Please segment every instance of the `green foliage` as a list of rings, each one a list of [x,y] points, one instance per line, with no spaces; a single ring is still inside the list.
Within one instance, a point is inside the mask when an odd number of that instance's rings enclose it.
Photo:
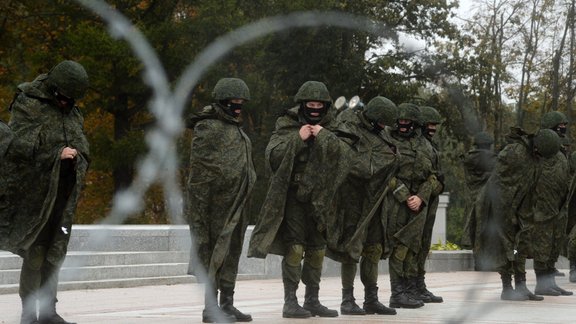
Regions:
[[[441,251],[450,251],[461,250],[461,248],[456,244],[449,241],[446,242],[446,244],[442,244],[442,243],[440,240],[438,243],[432,244],[430,249],[432,250]]]

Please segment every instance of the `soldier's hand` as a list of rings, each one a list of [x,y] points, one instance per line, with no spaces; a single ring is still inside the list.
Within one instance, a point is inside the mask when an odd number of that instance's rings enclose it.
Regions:
[[[422,199],[416,195],[412,195],[414,196],[410,196],[407,200],[407,204],[410,209],[415,212],[417,212],[419,211],[422,204]]]
[[[319,132],[323,129],[323,127],[319,125],[311,125],[313,126],[309,126],[311,127],[312,135],[316,137],[317,137]]]
[[[65,147],[62,151],[61,156],[61,160],[70,159],[74,159],[78,153],[77,150],[69,147]]]
[[[309,139],[312,134],[311,125],[306,124],[301,127],[299,131],[299,134],[302,140],[305,141]]]

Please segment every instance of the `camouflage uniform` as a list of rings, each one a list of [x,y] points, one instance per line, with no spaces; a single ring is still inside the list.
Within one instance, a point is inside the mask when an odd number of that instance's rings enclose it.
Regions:
[[[83,117],[73,100],[82,98],[88,87],[88,79],[85,69],[74,61],[63,61],[46,74],[40,75],[32,82],[19,85],[17,94],[10,107],[11,117],[9,124],[14,134],[14,138],[6,155],[7,165],[5,169],[9,204],[1,206],[2,224],[11,224],[3,230],[8,234],[1,247],[23,257],[19,293],[23,303],[22,323],[36,323],[36,298],[41,299],[38,323],[67,323],[56,313],[55,306],[59,271],[66,255],[73,219],[89,160],[89,146],[83,131]],[[65,147],[77,150],[75,157],[62,157]]]
[[[332,236],[329,242],[327,256],[342,263],[341,269],[342,283],[342,296],[341,313],[350,315],[379,314],[396,314],[396,310],[388,308],[379,302],[377,282],[378,276],[378,264],[381,258],[384,244],[384,233],[387,219],[382,217],[381,205],[388,181],[394,174],[398,159],[388,133],[384,129],[395,122],[397,111],[396,105],[385,97],[376,97],[368,103],[365,110],[345,116],[346,110],[337,117],[346,116],[346,125],[360,138],[354,150],[351,174],[339,191],[337,226],[339,234]],[[360,277],[365,289],[365,297],[362,309],[354,302],[353,289],[358,259],[360,259]]]
[[[422,248],[424,232],[432,193],[438,190],[441,185],[434,172],[434,157],[432,145],[421,135],[421,130],[419,126],[420,114],[418,106],[411,104],[400,104],[399,109],[399,115],[397,123],[397,129],[391,132],[398,153],[401,157],[398,171],[391,184],[391,188],[384,200],[383,208],[387,214],[388,220],[387,236],[384,256],[389,257],[390,277],[392,292],[390,307],[416,308],[425,305],[422,301],[413,298],[412,293],[416,286],[418,274],[418,256]],[[413,199],[421,199],[421,204],[417,212],[410,209],[408,205]],[[403,125],[404,121],[410,124]]]
[[[430,250],[433,230],[439,201],[439,194],[444,190],[443,175],[440,164],[440,153],[437,145],[433,140],[436,130],[435,126],[442,123],[442,118],[436,109],[426,106],[420,108],[423,137],[431,143],[432,151],[432,166],[440,185],[435,188],[430,197],[422,241],[422,246],[417,257],[418,269],[418,273],[415,292],[416,299],[421,300],[426,303],[439,303],[443,302],[443,298],[435,295],[427,289],[425,282],[425,276],[426,272],[425,267]],[[433,124],[435,128],[431,128]]]
[[[284,256],[282,263],[282,268],[285,297],[283,317],[338,316],[337,312],[326,308],[319,303],[318,294],[322,265],[326,247],[326,237],[331,238],[330,227],[334,222],[333,204],[337,189],[346,177],[350,164],[347,156],[350,150],[350,145],[342,140],[353,138],[334,118],[330,95],[324,84],[316,81],[308,81],[301,86],[295,98],[300,105],[286,111],[285,115],[278,118],[275,129],[266,149],[266,159],[271,176],[269,188],[251,239],[248,256],[262,258],[271,253]],[[316,136],[303,141],[299,134],[300,130],[305,125],[320,125],[324,128]],[[324,111],[319,118],[311,118],[306,107],[308,102],[324,102]],[[299,306],[296,296],[296,292],[300,279],[306,286],[304,309]]]
[[[233,297],[242,245],[248,219],[243,210],[256,179],[252,157],[251,141],[241,128],[239,118],[234,115],[232,99],[250,100],[249,89],[242,80],[233,78],[223,78],[216,84],[213,95],[217,102],[205,107],[201,112],[193,114],[187,121],[187,126],[194,131],[191,147],[190,167],[187,185],[186,212],[192,236],[195,240],[198,256],[203,267],[207,272],[213,288],[206,295],[206,308],[203,313],[203,320],[210,321],[210,312],[217,311],[215,294],[220,290],[220,308],[228,314],[234,315],[236,321],[251,321],[250,315],[240,313],[233,305]],[[197,274],[198,270],[190,257],[189,274]]]
[[[570,276],[569,278],[570,282],[576,282],[576,173],[574,169],[576,168],[576,152],[572,152],[570,156],[570,177],[571,181],[567,201],[567,225],[566,229],[567,237],[567,251],[566,255],[570,262]]]
[[[572,293],[561,288],[556,285],[554,275],[556,271],[555,264],[559,256],[561,243],[558,242],[565,242],[566,220],[565,206],[569,188],[569,184],[566,180],[570,171],[566,154],[561,147],[560,151],[553,157],[541,163],[541,175],[536,184],[535,191],[536,200],[534,206],[534,215],[532,235],[527,236],[525,240],[530,244],[530,252],[534,259],[534,269],[537,279],[536,294],[557,296],[562,295],[572,295]],[[541,123],[541,128],[554,130],[562,138],[564,134],[568,120],[562,113],[555,111],[544,114]],[[519,264],[523,263],[528,255],[519,253]],[[520,278],[525,278],[525,273],[520,273]],[[561,124],[564,132],[559,129]]]
[[[473,210],[477,226],[481,226],[475,239],[474,246],[475,259],[481,263],[475,266],[481,270],[496,270],[500,273],[503,287],[501,299],[506,300],[525,300],[531,296],[536,299],[526,288],[524,282],[517,281],[517,290],[512,289],[511,278],[512,274],[523,272],[524,265],[516,259],[515,251],[522,255],[528,252],[530,247],[526,240],[529,236],[534,225],[533,207],[535,199],[535,187],[541,175],[541,165],[548,159],[555,156],[560,147],[559,137],[553,132],[549,130],[541,130],[535,135],[530,135],[517,128],[513,128],[508,138],[509,143],[499,154],[495,168],[487,183],[482,190]]]

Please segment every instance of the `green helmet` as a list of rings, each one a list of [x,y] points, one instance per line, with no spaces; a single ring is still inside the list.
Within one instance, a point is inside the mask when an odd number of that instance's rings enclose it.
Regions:
[[[61,94],[67,97],[75,99],[81,99],[85,94],[89,85],[89,81],[87,73],[82,65],[74,61],[66,60],[53,67],[48,73],[48,77],[46,81],[50,87],[54,88]]]
[[[562,113],[558,111],[550,111],[543,115],[542,119],[541,120],[541,128],[546,129],[552,129],[556,127],[560,124],[567,124],[568,120],[566,116]]]
[[[553,156],[559,152],[561,144],[560,138],[557,133],[549,129],[540,129],[535,135],[533,141],[535,149],[545,158],[549,158]]]
[[[212,95],[215,100],[243,99],[247,101],[250,100],[250,92],[248,87],[244,81],[238,78],[221,78],[216,84],[213,90]]]
[[[412,103],[403,103],[398,106],[399,111],[397,120],[409,120],[416,123],[419,123],[421,119],[420,115],[420,110],[418,106]]]
[[[492,137],[487,133],[482,131],[475,134],[473,140],[473,144],[479,146],[486,145],[490,145],[494,143],[494,141]]]
[[[373,122],[379,123],[390,126],[394,124],[397,118],[398,112],[398,108],[392,101],[385,97],[381,96],[377,96],[368,103],[364,109],[364,114],[367,119]]]
[[[299,89],[294,99],[297,103],[301,102],[312,101],[327,102],[331,102],[332,100],[330,96],[329,92],[325,84],[321,82],[317,81],[306,81]]]
[[[439,113],[435,108],[427,106],[421,106],[420,109],[421,124],[423,125],[432,124],[440,124],[442,123],[442,119]]]

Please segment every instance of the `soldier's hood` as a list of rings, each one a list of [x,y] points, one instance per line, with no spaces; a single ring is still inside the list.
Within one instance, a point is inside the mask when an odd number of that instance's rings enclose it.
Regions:
[[[26,82],[21,84],[16,88],[20,91],[29,97],[41,99],[46,100],[52,100],[53,96],[51,95],[45,82],[44,81],[48,78],[48,74],[40,74],[34,81],[30,82]]]
[[[530,145],[529,140],[528,138],[530,134],[529,134],[521,128],[519,127],[510,127],[510,131],[506,136],[506,142],[509,143],[519,143],[527,147],[531,146]]]
[[[222,107],[217,103],[212,104],[204,107],[201,111],[192,113],[186,122],[186,127],[193,129],[197,123],[203,120],[208,119],[218,119],[231,124],[238,125],[240,124],[239,120],[229,115],[224,112]]]

